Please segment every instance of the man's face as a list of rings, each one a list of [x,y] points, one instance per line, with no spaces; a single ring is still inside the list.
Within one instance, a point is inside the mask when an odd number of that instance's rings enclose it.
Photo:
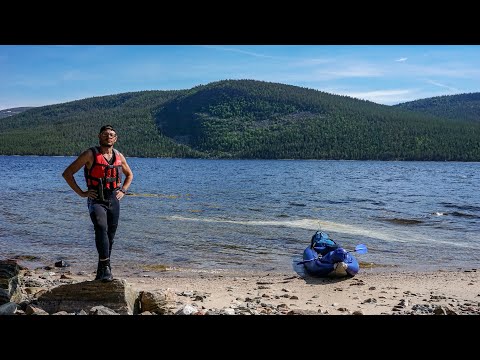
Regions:
[[[115,131],[108,129],[99,134],[99,141],[101,146],[113,146],[117,140],[117,136],[115,132]]]

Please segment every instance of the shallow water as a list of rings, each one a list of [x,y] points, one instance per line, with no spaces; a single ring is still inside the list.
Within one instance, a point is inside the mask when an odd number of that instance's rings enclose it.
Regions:
[[[135,175],[129,195],[123,199],[119,225],[112,255],[112,264],[127,271],[137,271],[148,265],[212,270],[227,269],[274,271],[301,271],[297,265],[314,232],[320,228],[348,250],[361,243],[368,247],[368,253],[356,257],[361,263],[394,269],[413,269],[472,268],[480,264],[480,197],[478,189],[480,182],[480,163],[343,161],[155,159],[129,158],[129,163]],[[74,157],[0,156],[0,164],[5,174],[0,180],[0,258],[28,255],[36,257],[34,264],[50,264],[61,259],[66,260],[74,269],[90,271],[96,267],[96,251],[85,199],[78,197],[68,186],[60,174]],[[83,174],[81,170],[76,176],[78,183],[84,188]]]

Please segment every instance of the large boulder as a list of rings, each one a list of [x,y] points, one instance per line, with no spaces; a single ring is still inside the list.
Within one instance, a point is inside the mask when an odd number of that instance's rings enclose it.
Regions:
[[[115,279],[111,282],[104,283],[98,280],[94,281],[88,281],[72,284],[62,285],[51,289],[38,297],[38,306],[51,314],[62,311],[79,313],[82,309],[88,312],[92,307],[99,306],[104,306],[117,312],[118,314],[131,315],[138,312],[138,303],[137,299],[138,293],[124,280]]]
[[[18,303],[22,301],[22,296],[19,285],[19,274],[20,268],[16,261],[12,260],[0,260],[0,305],[10,302],[14,302]]]

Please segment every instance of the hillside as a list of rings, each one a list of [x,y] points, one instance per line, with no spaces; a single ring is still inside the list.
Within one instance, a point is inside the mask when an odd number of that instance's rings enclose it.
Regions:
[[[469,94],[450,95],[435,97],[402,103],[394,106],[400,108],[405,109],[455,120],[465,120],[475,122],[480,122],[480,93],[467,93]]]
[[[202,157],[206,158],[331,159],[434,160],[480,161],[480,123],[460,119],[452,120],[397,106],[393,107],[295,86],[250,80],[226,80],[198,86],[188,90],[166,91],[144,91],[92,98],[38,108],[3,119],[0,123],[0,154],[76,155],[86,148],[97,144],[97,132],[101,125],[111,122],[119,133],[117,148],[128,156],[151,157]]]
[[[19,107],[15,108],[12,108],[0,110],[0,119],[3,118],[14,115],[18,114],[25,111],[34,108],[32,107]]]
[[[100,127],[105,124],[113,124],[119,133],[118,148],[130,156],[154,157],[158,156],[177,157],[196,157],[195,152],[184,146],[176,144],[170,139],[164,136],[158,131],[151,113],[157,107],[180,95],[183,91],[142,91],[144,92],[126,93],[108,96],[90,98],[66,103],[35,108],[28,112],[5,118],[0,124],[0,154],[35,155],[79,155],[84,149],[98,144],[97,134]]]

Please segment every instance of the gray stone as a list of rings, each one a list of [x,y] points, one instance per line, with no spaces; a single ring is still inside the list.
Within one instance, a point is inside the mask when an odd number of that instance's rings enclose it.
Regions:
[[[50,314],[62,311],[78,313],[81,309],[90,309],[96,306],[104,306],[120,314],[127,314],[131,315],[138,312],[137,293],[125,280],[116,279],[111,282],[104,283],[100,281],[88,281],[72,284],[61,285],[51,289],[38,297],[38,305]]]
[[[14,315],[17,309],[17,304],[12,302],[8,302],[0,306],[0,315]]]
[[[26,308],[26,314],[29,315],[49,315],[46,311],[39,307],[29,304]]]
[[[109,308],[104,306],[96,306],[92,308],[91,308],[89,312],[90,315],[121,315]]]
[[[144,312],[148,311],[154,313],[162,315],[169,314],[174,314],[175,304],[177,298],[175,292],[167,288],[168,289],[152,292],[142,291],[139,296],[140,308],[140,312]]]
[[[0,263],[0,305],[10,302],[21,302],[22,296],[19,285],[19,281],[18,277],[20,268],[18,264],[13,260],[2,260]]]
[[[293,309],[295,310],[291,310],[286,314],[289,315],[319,315],[319,312],[317,311],[311,310]]]
[[[191,315],[197,312],[198,310],[198,309],[190,304],[186,304],[176,312],[175,311],[175,315]]]

